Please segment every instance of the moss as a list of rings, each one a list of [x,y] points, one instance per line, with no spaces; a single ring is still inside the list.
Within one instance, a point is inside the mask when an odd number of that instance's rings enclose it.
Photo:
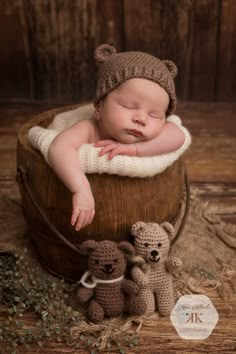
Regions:
[[[26,256],[27,250],[23,252],[18,254],[4,253],[0,253],[0,282],[1,286],[0,295],[1,313],[2,311],[0,326],[0,344],[2,341],[4,349],[0,349],[0,353],[17,353],[18,348],[35,346],[44,347],[49,343],[55,343],[69,346],[76,351],[77,348],[82,348],[91,353],[95,353],[100,350],[106,348],[110,350],[115,348],[120,349],[120,343],[131,347],[138,343],[136,335],[128,334],[111,321],[104,322],[101,326],[88,324],[84,316],[83,311],[79,311],[71,306],[70,302],[79,284],[68,284],[62,280],[58,280],[49,275],[36,265],[32,265]],[[29,312],[35,316],[35,319],[29,321]],[[113,325],[114,330],[110,331]],[[107,336],[108,331],[111,335]]]

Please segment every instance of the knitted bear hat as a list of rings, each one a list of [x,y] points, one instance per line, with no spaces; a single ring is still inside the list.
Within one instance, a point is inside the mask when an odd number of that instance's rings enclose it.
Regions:
[[[101,64],[99,68],[95,99],[94,102],[95,107],[101,99],[124,82],[132,78],[143,78],[157,83],[168,93],[170,100],[169,106],[167,112],[168,115],[174,112],[176,107],[176,98],[174,81],[173,80],[177,74],[177,67],[171,60],[161,60],[149,54],[142,52],[127,52],[117,53],[115,48],[108,44],[101,44],[95,51],[94,56],[97,62]]]

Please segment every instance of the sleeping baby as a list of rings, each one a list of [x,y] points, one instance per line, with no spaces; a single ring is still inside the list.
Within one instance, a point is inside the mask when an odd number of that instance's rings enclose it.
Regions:
[[[158,155],[175,151],[183,145],[186,136],[177,125],[166,121],[167,116],[174,112],[176,105],[175,85],[173,80],[177,73],[177,69],[174,63],[168,60],[161,60],[144,52],[132,52],[116,53],[115,47],[105,44],[99,46],[95,52],[95,58],[100,64],[96,93],[94,102],[95,110],[90,119],[81,120],[69,128],[61,132],[53,141],[49,148],[48,157],[50,165],[58,176],[72,193],[72,212],[71,223],[77,231],[91,223],[95,214],[95,201],[89,183],[81,168],[77,151],[82,144],[89,143],[101,148],[99,155],[107,154],[107,158],[111,159],[116,155],[140,156],[141,157]]]

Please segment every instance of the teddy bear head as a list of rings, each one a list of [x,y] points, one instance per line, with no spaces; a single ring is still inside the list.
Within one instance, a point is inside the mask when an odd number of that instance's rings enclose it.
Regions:
[[[125,273],[128,258],[134,256],[135,252],[134,247],[128,242],[122,242],[118,243],[111,241],[107,240],[99,241],[91,240],[87,240],[82,243],[79,247],[79,252],[84,255],[88,255],[88,270],[91,271],[94,276],[100,279],[107,280],[114,279],[119,277]]]
[[[175,238],[175,232],[174,228],[171,224],[167,222],[161,223],[163,224],[138,222],[133,225],[132,224],[131,233],[134,237],[134,242],[136,254],[142,256],[149,264],[154,265],[159,264],[165,261],[168,255],[171,241]]]

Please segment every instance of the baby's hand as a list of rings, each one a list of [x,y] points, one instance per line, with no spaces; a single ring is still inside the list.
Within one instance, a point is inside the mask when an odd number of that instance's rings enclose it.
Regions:
[[[73,213],[72,211],[71,224],[76,227],[75,228],[77,232],[78,231],[91,223],[94,217],[95,213],[94,204],[95,206],[94,199],[92,193],[89,189],[81,189],[81,191],[74,193],[73,194],[72,201]]]
[[[135,144],[128,144],[120,143],[116,141],[110,140],[101,140],[94,144],[95,147],[102,147],[101,151],[99,153],[100,156],[102,156],[107,153],[109,153],[109,160],[110,160],[116,155],[120,155],[137,156],[137,150]]]

